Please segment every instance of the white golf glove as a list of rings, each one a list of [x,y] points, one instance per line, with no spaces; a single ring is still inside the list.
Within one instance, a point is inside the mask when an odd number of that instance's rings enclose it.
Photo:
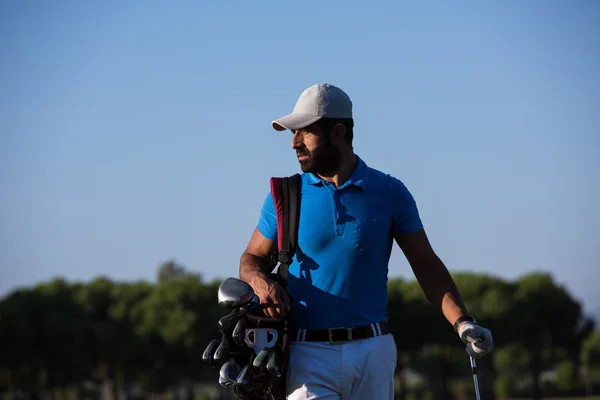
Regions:
[[[460,324],[457,329],[458,334],[460,338],[466,345],[466,352],[473,358],[478,359],[493,351],[494,349],[493,339],[490,330],[489,330],[474,323],[466,321]]]

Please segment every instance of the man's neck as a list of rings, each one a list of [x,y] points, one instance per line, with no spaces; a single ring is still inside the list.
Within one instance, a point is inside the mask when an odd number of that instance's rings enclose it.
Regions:
[[[356,156],[352,151],[348,155],[343,157],[343,160],[340,166],[336,171],[330,173],[320,174],[322,173],[316,174],[321,178],[326,181],[333,183],[337,187],[339,187],[347,181],[352,175],[357,166],[358,161]]]

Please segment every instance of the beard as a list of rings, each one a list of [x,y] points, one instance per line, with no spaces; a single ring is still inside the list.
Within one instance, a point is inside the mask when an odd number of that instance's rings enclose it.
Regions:
[[[299,162],[302,171],[306,173],[312,173],[325,175],[337,171],[341,163],[341,154],[340,149],[333,144],[327,137],[323,143],[311,151],[305,148],[296,150],[298,156],[302,155],[308,157],[308,158]]]

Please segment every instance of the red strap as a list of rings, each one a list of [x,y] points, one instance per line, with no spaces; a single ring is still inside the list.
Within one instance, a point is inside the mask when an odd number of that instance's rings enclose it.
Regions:
[[[277,219],[278,245],[278,249],[282,249],[283,245],[282,239],[283,225],[284,209],[282,189],[282,178],[278,177],[273,177],[270,179],[271,193],[274,203]]]

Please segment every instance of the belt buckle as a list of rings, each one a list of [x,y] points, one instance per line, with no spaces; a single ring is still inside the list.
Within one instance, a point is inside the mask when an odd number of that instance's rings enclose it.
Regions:
[[[338,344],[345,343],[349,341],[353,340],[352,329],[353,328],[337,327],[335,328],[329,328],[328,330],[329,342],[331,344]],[[340,331],[340,330],[344,331],[344,329],[347,333],[347,340],[334,340],[334,331]]]

